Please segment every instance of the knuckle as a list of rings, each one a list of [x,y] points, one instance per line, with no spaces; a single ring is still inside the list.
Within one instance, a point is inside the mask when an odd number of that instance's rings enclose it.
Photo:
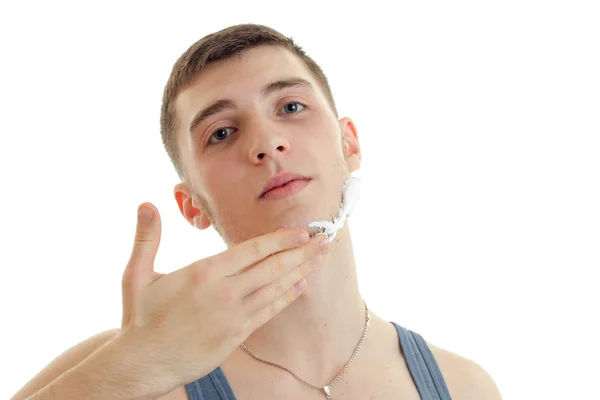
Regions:
[[[207,268],[206,269],[214,267],[215,261],[213,257],[208,257],[202,260],[203,268]]]
[[[197,269],[192,272],[190,279],[190,283],[195,287],[198,287],[203,285],[205,281],[203,271],[198,269]]]
[[[134,246],[137,247],[143,247],[147,244],[153,242],[153,233],[147,230],[143,229],[139,229],[136,233],[134,240]]]
[[[196,267],[191,275],[191,279],[192,283],[196,286],[201,286],[207,283],[214,275],[214,267],[209,264],[201,263],[199,264],[197,269]]]
[[[276,298],[281,296],[285,291],[282,283],[281,280],[277,280],[272,283],[271,292],[272,298]]]
[[[252,258],[257,258],[260,256],[261,252],[261,245],[259,240],[255,239],[253,239],[248,249],[248,255]]]
[[[268,315],[270,319],[277,315],[280,311],[286,304],[287,302],[283,299],[277,301],[272,303],[269,307]]]
[[[201,269],[203,276],[206,281],[210,281],[215,278],[218,268],[214,258],[210,257],[205,259],[204,258]]]

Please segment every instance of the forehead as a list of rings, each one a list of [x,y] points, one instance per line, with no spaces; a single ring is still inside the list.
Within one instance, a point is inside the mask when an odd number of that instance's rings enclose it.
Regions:
[[[175,103],[180,128],[187,126],[195,112],[219,99],[227,98],[231,99],[241,107],[259,98],[261,89],[264,84],[282,78],[301,77],[312,83],[315,90],[320,91],[308,67],[295,55],[290,51],[279,46],[260,46],[246,51],[237,56],[210,64],[194,79],[188,87],[181,91]]]

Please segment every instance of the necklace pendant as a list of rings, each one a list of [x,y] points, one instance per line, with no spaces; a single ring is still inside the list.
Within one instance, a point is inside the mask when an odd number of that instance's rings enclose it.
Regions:
[[[330,386],[325,386],[323,389],[327,397],[327,400],[333,400],[333,397],[330,392]]]

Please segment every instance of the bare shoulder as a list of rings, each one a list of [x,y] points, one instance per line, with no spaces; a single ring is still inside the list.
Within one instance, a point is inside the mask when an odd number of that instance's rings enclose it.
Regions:
[[[448,389],[453,400],[502,400],[498,387],[490,375],[479,365],[475,362],[471,360],[426,342],[434,356],[439,366],[447,385]]]
[[[41,370],[14,395],[13,399],[25,399],[43,388],[67,371],[80,363],[87,357],[119,334],[121,329],[117,328],[104,331],[87,338],[71,347],[58,356]]]

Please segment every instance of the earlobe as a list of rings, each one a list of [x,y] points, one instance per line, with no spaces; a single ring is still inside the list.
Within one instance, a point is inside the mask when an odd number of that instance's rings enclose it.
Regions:
[[[183,217],[193,226],[199,229],[204,230],[211,226],[211,222],[210,221],[200,207],[195,205],[194,199],[190,195],[189,186],[183,183],[178,183],[174,189],[174,196]]]
[[[211,226],[211,222],[208,219],[204,213],[200,213],[198,216],[194,217],[192,221],[194,226],[199,229],[204,230]]]

